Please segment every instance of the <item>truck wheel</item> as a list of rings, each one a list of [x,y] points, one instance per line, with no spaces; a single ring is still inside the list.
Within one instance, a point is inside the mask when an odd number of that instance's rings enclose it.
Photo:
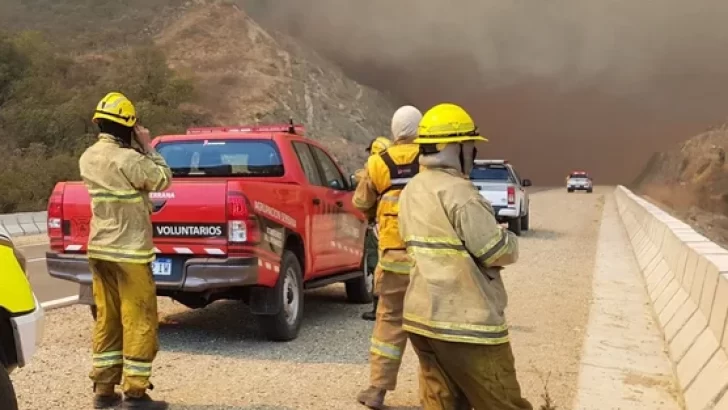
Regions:
[[[7,410],[18,410],[18,405],[16,395],[10,378],[7,370],[4,365],[0,364],[0,409]]]
[[[374,269],[368,266],[368,259],[367,254],[365,251],[362,265],[363,276],[348,280],[345,283],[347,299],[350,303],[363,304],[371,303],[373,299],[374,273]]]
[[[569,193],[573,193],[575,191],[572,189],[567,189],[568,194]]]
[[[508,222],[508,229],[514,233],[515,235],[520,236],[522,232],[522,228],[521,219],[519,216],[519,218],[511,219]]]
[[[593,191],[591,188],[587,190],[587,193],[592,193]]]
[[[91,315],[94,321],[98,320],[97,319],[97,313],[98,315],[97,306],[95,305],[91,305],[89,306]]]
[[[293,252],[286,250],[283,255],[281,269],[277,284],[273,291],[278,292],[281,304],[279,311],[273,315],[257,315],[260,329],[269,340],[276,341],[290,341],[297,337],[302,322],[304,293],[301,264]]]
[[[530,214],[527,213],[527,214],[521,217],[521,229],[524,231],[528,231],[530,228]]]

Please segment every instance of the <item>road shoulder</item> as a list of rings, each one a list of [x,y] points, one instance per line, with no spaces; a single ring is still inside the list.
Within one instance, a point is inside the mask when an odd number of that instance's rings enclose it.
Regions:
[[[655,319],[634,254],[618,213],[613,195],[607,195],[599,235],[593,285],[593,298],[579,377],[579,389],[573,409],[654,409],[669,410],[681,408],[676,392],[673,370],[665,350],[664,340]]]

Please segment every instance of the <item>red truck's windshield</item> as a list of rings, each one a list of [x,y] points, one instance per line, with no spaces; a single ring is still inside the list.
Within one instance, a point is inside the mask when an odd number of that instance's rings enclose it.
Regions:
[[[156,149],[164,158],[175,176],[206,177],[278,177],[284,175],[284,168],[280,154],[274,141],[268,140],[192,140],[163,142],[157,145]]]

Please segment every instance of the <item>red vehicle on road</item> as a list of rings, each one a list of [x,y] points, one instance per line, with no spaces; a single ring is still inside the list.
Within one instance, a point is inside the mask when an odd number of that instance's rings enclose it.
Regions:
[[[304,137],[303,126],[276,125],[188,129],[187,135],[159,136],[152,144],[171,166],[174,177],[172,186],[165,192],[149,194],[154,206],[152,217],[156,259],[152,264],[158,295],[170,297],[191,308],[202,308],[219,299],[238,299],[247,303],[258,319],[262,331],[270,340],[291,340],[297,336],[303,313],[303,291],[344,281],[349,302],[368,303],[372,300],[372,275],[363,273],[362,262],[366,224],[364,216],[350,204],[354,186],[351,176],[347,178],[322,145]],[[63,182],[56,185],[48,206],[48,232],[51,250],[46,256],[50,276],[80,283],[80,302],[93,306],[91,276],[85,254],[91,216],[89,196],[83,182]]]

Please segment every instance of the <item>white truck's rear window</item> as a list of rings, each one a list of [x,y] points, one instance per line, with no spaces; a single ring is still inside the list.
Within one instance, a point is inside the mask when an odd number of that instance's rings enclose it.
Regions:
[[[512,182],[512,177],[508,169],[502,165],[476,165],[470,173],[470,180],[476,180],[495,181],[504,182]]]

